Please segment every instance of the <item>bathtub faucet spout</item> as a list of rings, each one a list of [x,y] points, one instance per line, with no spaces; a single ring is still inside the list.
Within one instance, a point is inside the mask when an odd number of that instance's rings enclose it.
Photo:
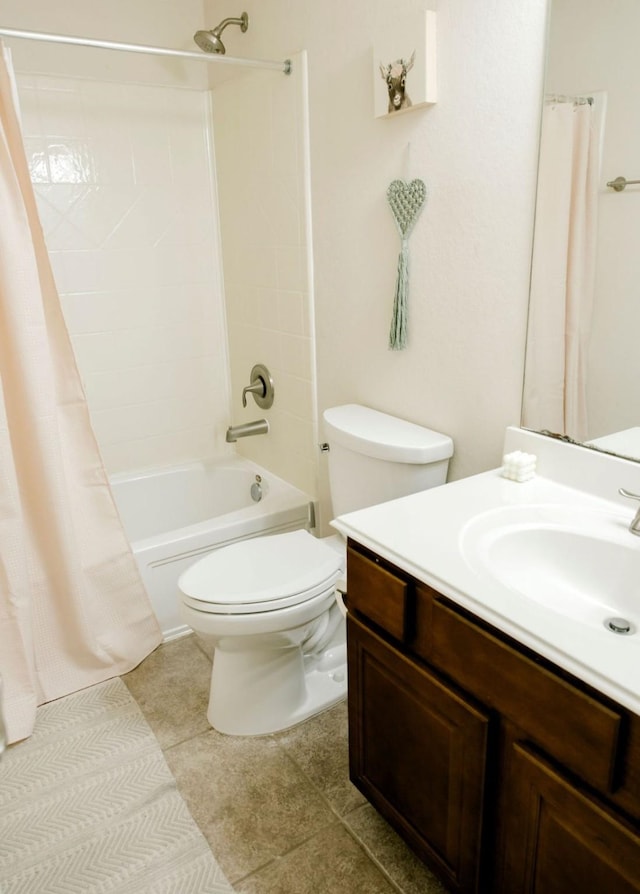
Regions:
[[[242,438],[261,434],[265,434],[269,432],[269,423],[265,418],[236,426],[231,426],[227,429],[226,436],[226,442],[233,443]]]

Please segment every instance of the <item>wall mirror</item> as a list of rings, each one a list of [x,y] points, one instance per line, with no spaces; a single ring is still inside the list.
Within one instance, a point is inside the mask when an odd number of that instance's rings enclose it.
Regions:
[[[585,445],[603,449],[640,461],[640,371],[637,365],[640,330],[640,56],[637,49],[640,20],[640,0],[549,0],[549,31],[541,137],[522,416],[522,427],[563,435]]]

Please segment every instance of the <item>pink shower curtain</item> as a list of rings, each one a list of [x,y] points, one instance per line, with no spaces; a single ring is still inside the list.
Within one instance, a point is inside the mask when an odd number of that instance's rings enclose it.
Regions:
[[[583,441],[587,436],[586,379],[587,354],[594,293],[599,163],[599,131],[594,105],[586,101],[548,101],[543,112],[531,285],[531,290],[523,407],[523,426],[536,430],[548,429]]]
[[[3,709],[10,743],[30,735],[37,705],[128,671],[159,644],[161,635],[118,516],[90,423],[88,411],[49,262],[22,143],[9,52],[0,45],[0,337],[0,677],[3,683]]]

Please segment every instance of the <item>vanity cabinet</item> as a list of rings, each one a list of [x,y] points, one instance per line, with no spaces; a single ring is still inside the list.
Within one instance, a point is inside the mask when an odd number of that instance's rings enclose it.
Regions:
[[[452,891],[509,894],[640,894],[640,719],[363,547],[350,540],[347,564],[350,770],[352,781]]]

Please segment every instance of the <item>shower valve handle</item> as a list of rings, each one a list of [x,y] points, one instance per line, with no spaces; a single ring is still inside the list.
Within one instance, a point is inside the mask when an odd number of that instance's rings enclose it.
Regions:
[[[266,394],[266,385],[263,379],[259,376],[259,380],[243,388],[242,397],[243,408],[247,406],[247,393],[252,393],[261,397],[264,398]]]
[[[250,378],[250,385],[243,388],[242,395],[242,401],[243,407],[247,407],[247,394],[252,394],[257,405],[264,409],[268,409],[272,406],[274,398],[274,387],[273,380],[269,371],[263,364],[257,364],[252,368]]]

